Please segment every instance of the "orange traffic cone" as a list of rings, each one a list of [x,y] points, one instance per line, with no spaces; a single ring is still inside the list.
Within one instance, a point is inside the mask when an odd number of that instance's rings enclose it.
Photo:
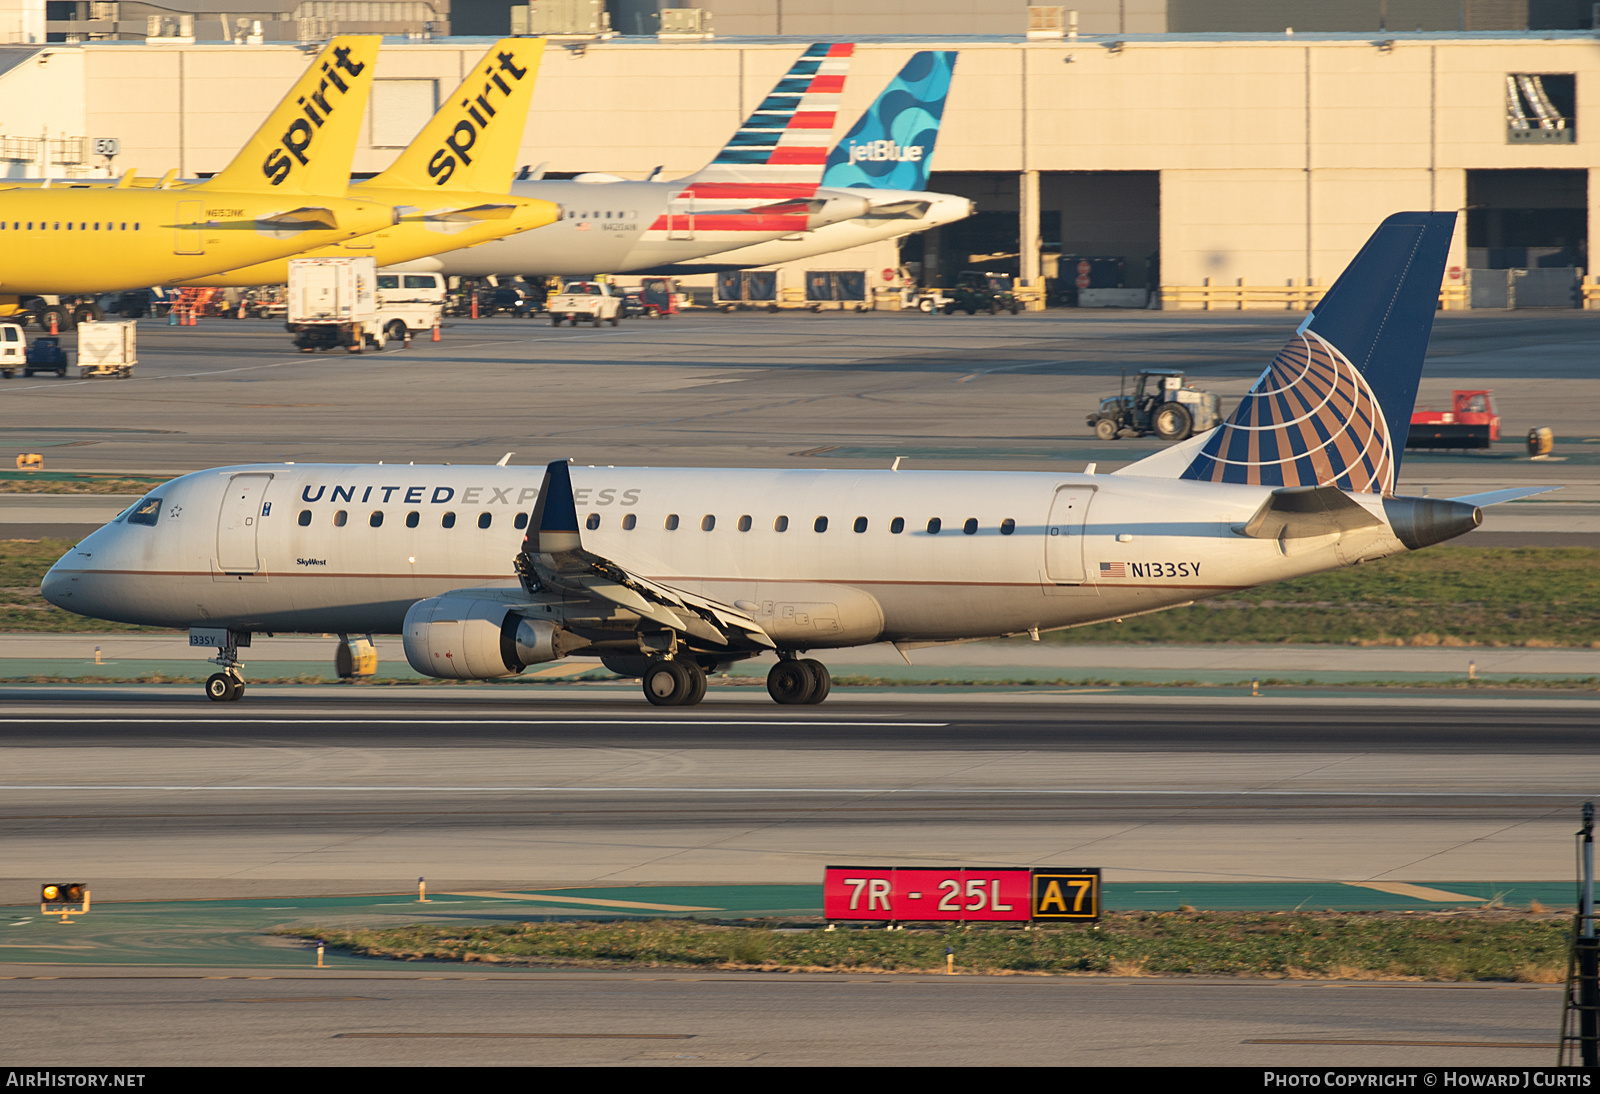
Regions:
[[[52,309],[49,313],[50,325],[50,335],[58,335],[58,313]]]
[[[441,338],[440,325],[437,323],[433,324],[431,340],[434,342],[440,342]]]

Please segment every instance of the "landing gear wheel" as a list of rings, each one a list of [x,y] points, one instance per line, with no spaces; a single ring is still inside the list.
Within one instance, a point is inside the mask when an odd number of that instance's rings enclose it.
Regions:
[[[73,321],[74,325],[87,322],[97,322],[103,319],[104,312],[97,304],[91,303],[77,305],[73,313]]]
[[[1192,434],[1193,419],[1186,407],[1178,403],[1166,403],[1156,410],[1151,419],[1152,429],[1161,440],[1170,442],[1183,440]]]
[[[1103,441],[1111,441],[1117,438],[1119,430],[1115,422],[1109,418],[1101,417],[1095,423],[1094,430],[1097,438]]]
[[[782,705],[799,705],[807,703],[816,689],[816,680],[802,662],[794,660],[782,660],[772,667],[767,677],[767,688],[773,700]]]
[[[813,684],[811,695],[804,701],[808,705],[816,705],[821,703],[827,698],[831,691],[831,675],[825,665],[815,659],[803,659],[796,662],[810,674]]]
[[[695,663],[688,663],[685,667],[689,669],[692,689],[680,705],[691,706],[699,704],[705,697],[707,690],[707,675],[702,667]]]
[[[704,694],[705,680],[703,671],[695,664],[676,661],[663,661],[653,662],[643,675],[642,684],[644,693],[648,701],[654,706],[669,706],[692,705]]]
[[[235,701],[243,694],[244,686],[237,678],[225,673],[216,673],[209,676],[204,687],[208,699],[215,702]]]

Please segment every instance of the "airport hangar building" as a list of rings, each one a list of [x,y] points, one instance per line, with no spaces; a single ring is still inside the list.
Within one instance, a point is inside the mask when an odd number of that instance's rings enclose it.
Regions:
[[[803,269],[886,270],[902,261],[924,263],[925,281],[947,284],[963,268],[1012,269],[1031,283],[1056,272],[1070,285],[1078,264],[1056,271],[1057,256],[1120,257],[1126,286],[1168,286],[1167,306],[1236,307],[1244,283],[1247,306],[1297,306],[1291,286],[1328,285],[1383,216],[1404,209],[1463,210],[1448,277],[1460,282],[1469,267],[1586,266],[1599,189],[1588,181],[1600,162],[1600,104],[1600,38],[1590,31],[1519,32],[1127,34],[1032,39],[1022,36],[860,37],[835,133],[841,136],[915,49],[960,50],[934,163],[931,188],[975,198],[976,217],[902,242],[806,259],[783,274],[796,280]],[[0,47],[0,173],[18,176],[180,172],[186,178],[220,170],[307,63],[307,46],[152,40]],[[807,42],[796,37],[614,38],[554,40],[546,55],[523,143],[522,160],[559,175],[596,171],[640,179],[660,165],[666,178],[690,174],[714,155]],[[386,39],[356,172],[384,168],[493,38]],[[94,153],[97,137],[119,140],[115,159]]]

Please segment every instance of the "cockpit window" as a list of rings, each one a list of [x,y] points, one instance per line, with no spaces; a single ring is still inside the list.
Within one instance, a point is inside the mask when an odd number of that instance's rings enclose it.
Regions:
[[[132,508],[127,517],[127,523],[155,526],[159,518],[162,503],[162,499],[158,497],[147,497]]]

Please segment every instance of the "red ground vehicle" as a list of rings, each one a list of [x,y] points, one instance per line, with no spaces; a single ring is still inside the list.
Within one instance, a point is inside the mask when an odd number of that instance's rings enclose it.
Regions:
[[[1406,447],[1413,449],[1462,449],[1489,448],[1492,442],[1500,440],[1500,418],[1495,409],[1492,392],[1486,390],[1472,391],[1457,390],[1452,393],[1452,410],[1438,411],[1426,408],[1415,409],[1411,417]]]
[[[679,297],[675,280],[663,277],[642,278],[640,291],[641,303],[646,318],[666,318],[679,313]]]

